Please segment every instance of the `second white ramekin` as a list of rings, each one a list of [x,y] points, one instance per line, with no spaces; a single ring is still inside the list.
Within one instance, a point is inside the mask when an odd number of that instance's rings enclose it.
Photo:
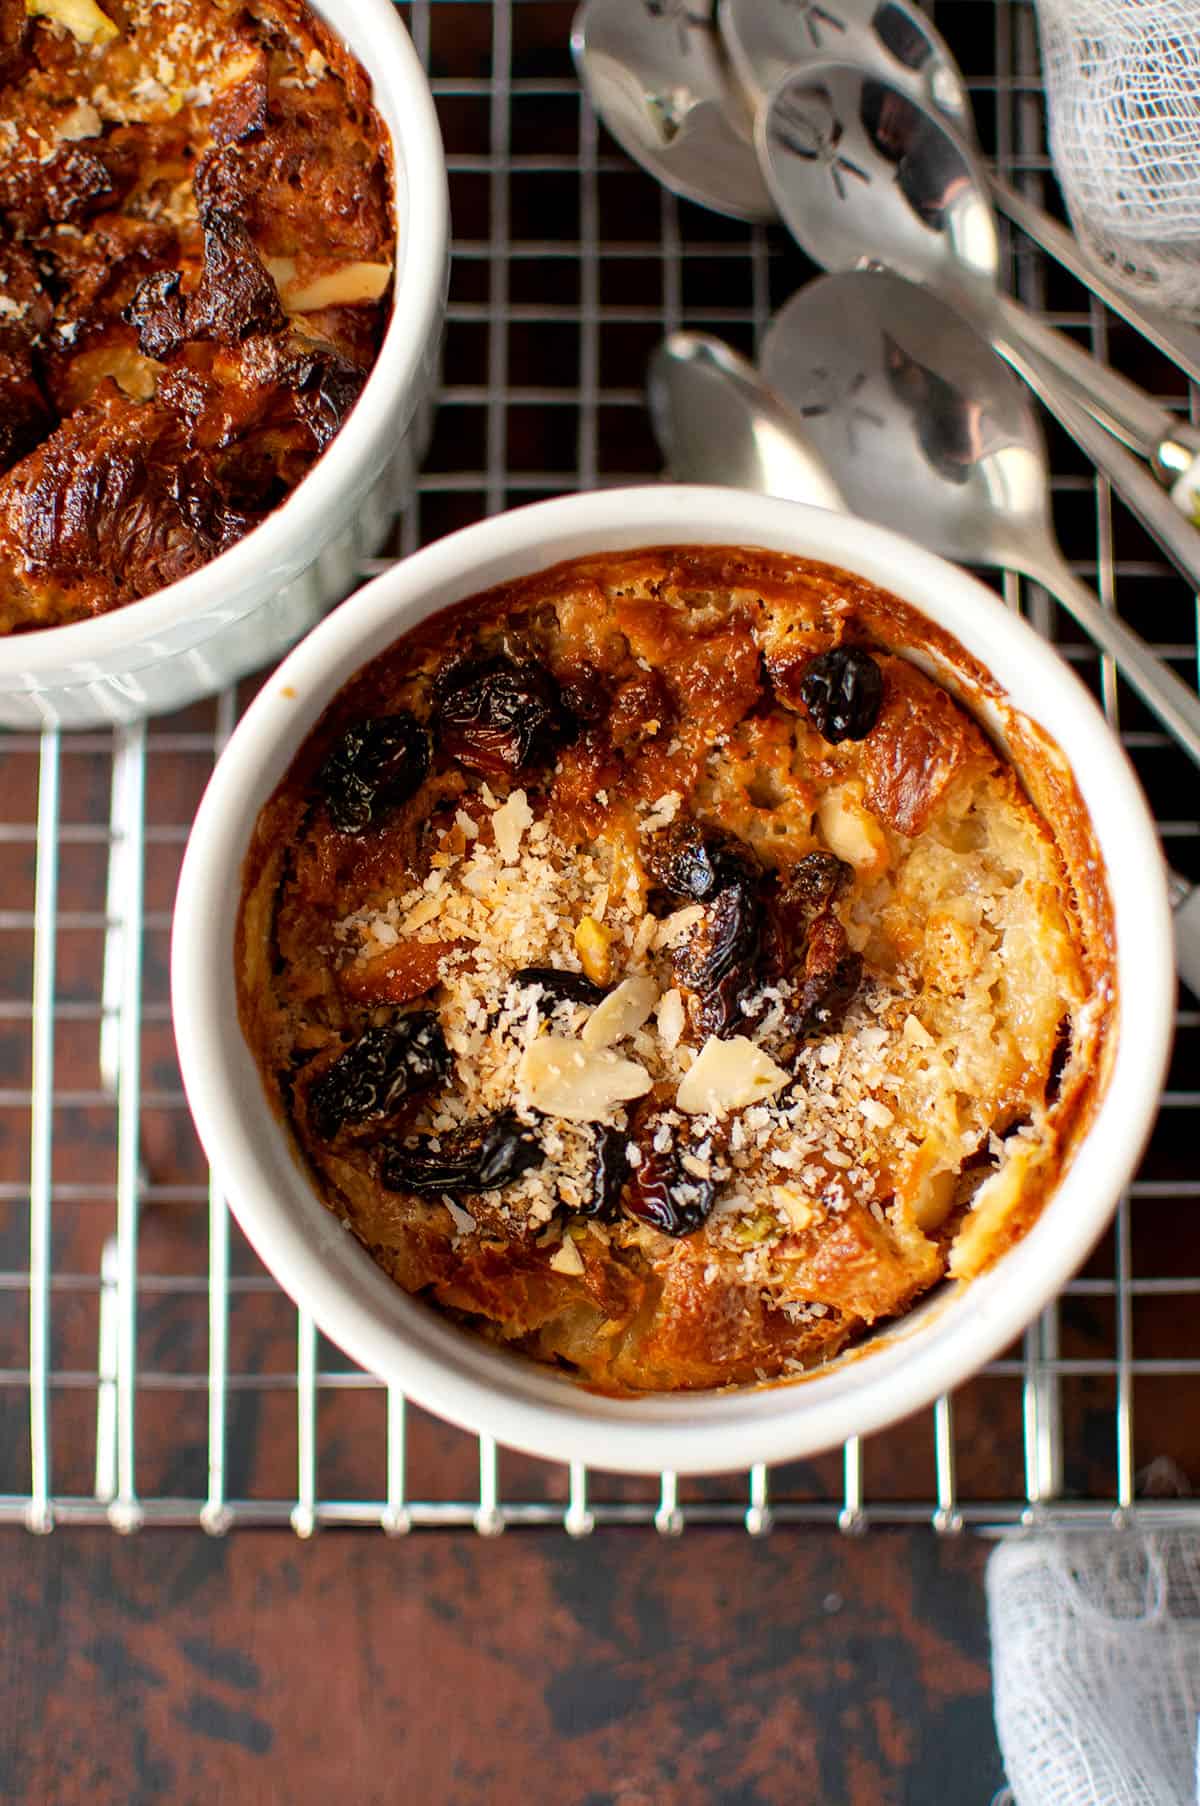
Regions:
[[[380,549],[424,451],[439,360],[448,268],[447,176],[438,122],[427,80],[392,0],[313,0],[314,9],[353,51],[373,81],[373,99],[391,134],[398,240],[392,314],[381,352],[357,405],[334,442],[291,496],[247,537],[208,565],[156,594],[96,619],[0,639],[0,726],[81,728],[123,722],[183,706],[270,662],[354,587],[359,561]]]
[[[1155,829],[1130,766],[1090,696],[1050,646],[974,578],[891,532],[845,516],[738,491],[666,486],[573,496],[495,517],[441,540],[399,565],[353,597],[293,652],[251,705],[218,765],[196,819],[177,898],[172,963],[174,1016],[183,1077],[200,1135],[231,1206],[252,1243],[284,1287],[351,1356],[437,1414],[545,1457],[617,1470],[706,1472],[802,1457],[898,1420],[950,1389],[1012,1342],[1084,1260],[1112,1213],[1153,1122],[1170,1041],[1175,980],[1164,867]],[[608,1399],[462,1331],[394,1285],[324,1206],[270,1108],[237,1017],[233,947],[241,868],[256,817],[330,699],[362,665],[431,613],[483,589],[576,556],[654,544],[746,544],[828,561],[893,591],[951,633],[990,670],[1013,704],[1054,736],[1074,771],[1106,867],[1115,917],[1119,1028],[1110,1081],[1086,1137],[1032,1230],[993,1269],[965,1286],[948,1285],[872,1341],[802,1381],[758,1390]]]

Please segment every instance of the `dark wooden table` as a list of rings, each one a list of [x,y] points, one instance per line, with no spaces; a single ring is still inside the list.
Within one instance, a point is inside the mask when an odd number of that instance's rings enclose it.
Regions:
[[[0,1695],[0,1798],[43,1806],[192,1806],[316,1806],[341,1799],[356,1806],[526,1806],[987,1806],[1003,1781],[992,1721],[982,1583],[986,1543],[876,1530],[859,1540],[785,1529],[757,1543],[737,1531],[690,1529],[676,1542],[642,1530],[606,1530],[581,1543],[557,1534],[509,1534],[493,1544],[467,1534],[420,1534],[403,1541],[336,1531],[301,1545],[285,1534],[244,1532],[216,1541],[190,1531],[160,1531],[121,1541],[106,1531],[59,1531],[47,1540],[0,1537],[0,1584],[6,1603]]]

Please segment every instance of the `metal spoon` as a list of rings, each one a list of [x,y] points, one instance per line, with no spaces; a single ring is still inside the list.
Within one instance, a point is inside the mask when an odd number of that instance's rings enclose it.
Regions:
[[[819,506],[836,506],[831,498],[840,493],[817,440],[832,444],[839,472],[856,484],[863,434],[887,428],[899,412],[893,376],[885,373],[884,394],[857,383],[858,370],[839,391],[837,371],[814,349],[814,393],[795,410],[723,342],[695,333],[674,333],[652,355],[649,377],[650,412],[669,475],[678,479],[744,487]],[[942,552],[968,539],[973,563],[1011,557],[1006,541],[1023,536],[1022,513],[1006,531],[975,539],[977,523],[1004,515],[1006,487],[997,487],[989,501],[980,464],[954,492],[964,496],[964,527],[955,531],[953,492],[947,500],[945,445],[962,445],[945,414],[933,409],[932,462],[923,444],[917,460],[911,454],[912,431],[895,435],[898,464],[868,460],[868,471],[885,478],[882,487],[850,502],[868,516],[892,524],[897,513],[904,533]],[[1186,982],[1200,998],[1200,888],[1171,873],[1177,959]],[[1028,452],[1041,465],[1041,448],[1035,420],[1019,388],[994,358],[998,386],[1009,390],[1015,418],[1028,439],[1018,476],[1028,476]],[[848,283],[890,283],[884,275],[823,278],[802,293],[823,290],[821,317],[836,316]],[[794,328],[781,316],[772,330],[772,364],[803,363],[801,347],[793,341]],[[962,427],[979,428],[985,418],[966,407],[960,417]],[[998,438],[989,459],[999,459],[1003,448]],[[874,502],[883,495],[891,521]],[[1049,538],[1042,501],[1042,535]],[[1050,540],[1050,558],[1062,561]]]
[[[975,119],[962,75],[950,49],[930,21],[907,0],[720,0],[718,24],[737,78],[754,111],[764,105],[771,91],[793,71],[818,59],[834,58],[857,63],[927,107],[935,110],[969,141],[975,142]],[[983,164],[979,165],[994,200],[1019,227],[1110,308],[1124,318],[1195,381],[1200,382],[1200,333],[1138,305],[1088,262],[1075,236]]]
[[[771,91],[795,70],[808,63],[832,59],[859,64],[945,116],[963,135],[974,138],[974,117],[963,77],[949,48],[929,19],[904,0],[719,0],[718,26],[737,77],[753,110],[757,111]]]
[[[749,119],[735,87],[710,12],[704,0],[585,0],[572,25],[571,47],[577,70],[597,113],[625,151],[672,191],[726,215],[752,221],[773,220],[776,209],[765,187],[751,140]]]
[[[807,444],[802,420],[764,384],[755,367],[720,340],[704,335],[677,331],[661,343],[651,358],[648,375],[648,399],[653,425],[667,466],[675,480],[714,483],[762,492],[845,513],[847,504],[825,463]]]
[[[1055,541],[1050,517],[1048,472],[1037,422],[1021,387],[960,314],[927,291],[883,272],[858,272],[819,279],[798,292],[774,319],[763,344],[762,368],[765,379],[804,420],[808,436],[841,487],[851,510],[895,528],[953,559],[1022,571],[1054,594],[1117,666],[1194,760],[1200,765],[1200,698],[1071,572]]]
[[[995,348],[1025,374],[1031,359],[1042,368],[1039,395],[1073,433],[1069,403],[1075,400],[1154,464],[1167,480],[1176,480],[1200,458],[1200,432],[1175,418],[1144,392],[1033,316],[997,288],[999,246],[985,181],[970,146],[936,115],[855,65],[827,63],[797,71],[776,88],[757,122],[757,142],[769,185],[794,235],[814,260],[836,271],[873,259],[940,292],[969,314]],[[1200,538],[1145,471],[1130,461],[1106,433],[1091,439],[1085,449],[1193,583],[1200,586]]]

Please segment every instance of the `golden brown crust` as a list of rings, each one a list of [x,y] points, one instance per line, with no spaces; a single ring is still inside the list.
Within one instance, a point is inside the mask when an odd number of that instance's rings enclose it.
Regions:
[[[196,569],[250,531],[289,494],[336,434],[360,393],[383,338],[395,245],[386,136],[361,67],[300,0],[102,0],[100,37],[89,44],[53,16],[56,0],[45,0],[36,19],[0,18],[0,633],[63,624],[114,609]]]
[[[971,1277],[1025,1233],[1071,1158],[1106,1083],[1116,1020],[1111,910],[1088,816],[1060,752],[956,642],[900,600],[836,568],[741,548],[666,548],[580,559],[470,599],[408,634],[339,693],[262,814],[247,857],[236,953],[242,1028],[323,1196],[395,1280],[472,1328],[615,1393],[756,1383],[802,1372],[904,1311],[948,1271]],[[445,699],[462,658],[537,667],[571,711],[555,742],[510,771],[475,768],[447,723]],[[448,1039],[452,1067],[396,1112],[332,1128],[314,1104],[322,1080],[368,1027],[390,1025],[434,1011]],[[430,775],[363,832],[338,831],[328,812],[327,762],[349,727],[402,710],[438,730]],[[698,905],[662,893],[664,849],[684,842],[723,829],[765,912],[741,947],[754,979],[716,1005],[702,978],[729,892]],[[540,1148],[538,1165],[483,1193],[406,1190],[387,1150],[455,1146],[465,1127],[505,1111]],[[866,649],[882,677],[882,706],[864,737],[831,744],[810,719],[803,681],[816,655],[846,644]],[[550,964],[625,990],[632,1013],[595,1068],[595,1001],[532,1004],[513,971]],[[638,1156],[609,1208],[594,1215],[605,1128]],[[665,1161],[679,1218],[670,1234],[643,1211]],[[766,1101],[730,1100],[750,1069],[762,1071]],[[619,1100],[597,1105],[586,1085],[612,1081],[616,1061]]]

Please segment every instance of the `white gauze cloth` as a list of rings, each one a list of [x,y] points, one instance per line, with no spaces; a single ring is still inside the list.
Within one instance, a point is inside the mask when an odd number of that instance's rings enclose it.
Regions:
[[[1049,117],[1051,153],[1076,232],[1115,283],[1149,304],[1200,318],[1200,4],[1195,0],[1037,0]]]
[[[1019,1538],[1000,1544],[989,1560],[987,1578],[997,1729],[1015,1806],[1195,1806],[1200,1797],[1197,1736],[1200,1711],[1200,1535],[1171,1532],[1148,1534],[1112,1531],[1088,1536]]]

